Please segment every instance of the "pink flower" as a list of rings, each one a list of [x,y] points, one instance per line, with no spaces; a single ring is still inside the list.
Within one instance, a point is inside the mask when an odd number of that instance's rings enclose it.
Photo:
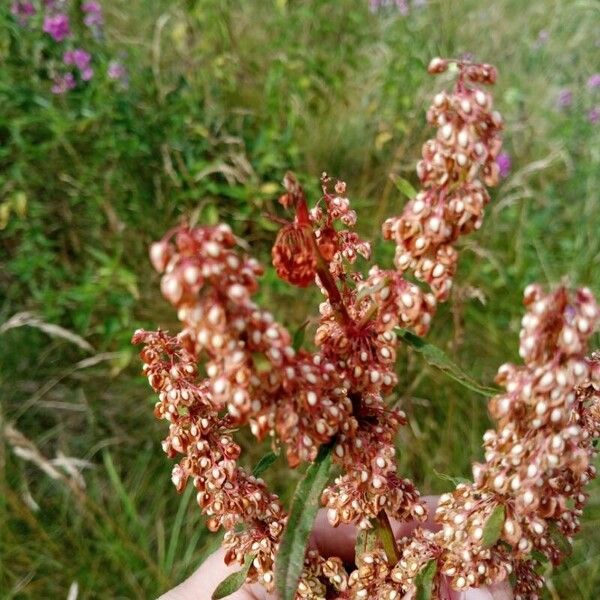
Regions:
[[[510,174],[512,163],[510,155],[505,152],[503,152],[498,155],[496,161],[499,169],[500,177],[505,178]]]
[[[596,124],[600,123],[600,106],[597,106],[593,108],[588,112],[588,121],[592,124]]]
[[[84,22],[86,26],[92,29],[101,27],[103,25],[103,21],[102,6],[97,2],[92,0],[83,3],[81,9],[85,13]]]
[[[589,90],[594,90],[600,88],[600,73],[596,73],[592,75],[591,75],[587,81],[587,86]]]
[[[16,17],[18,21],[21,25],[25,25],[29,19],[31,17],[37,12],[32,2],[27,1],[23,0],[15,0],[11,6],[11,13]]]
[[[51,89],[52,93],[58,95],[62,95],[71,90],[75,87],[76,83],[73,74],[69,72],[62,75],[57,75],[54,80],[54,83]]]
[[[114,81],[118,81],[121,85],[121,87],[126,88],[129,82],[127,70],[123,64],[119,61],[113,60],[108,64],[107,74],[108,78]]]
[[[75,66],[80,70],[83,70],[90,66],[89,65],[91,60],[91,55],[83,49],[73,49],[75,50],[70,50],[64,53],[63,60],[66,65]]]
[[[91,55],[86,51],[82,49],[73,49],[75,50],[70,50],[64,53],[63,60],[66,65],[74,66],[79,70],[82,81],[89,81],[93,75],[93,70],[90,65],[91,59]]]
[[[57,42],[61,42],[70,35],[70,28],[68,15],[62,14],[57,14],[55,15],[47,15],[44,20],[43,31],[52,37]]]
[[[567,88],[564,88],[559,91],[556,102],[558,109],[565,109],[571,106],[573,102],[573,94],[571,90]]]

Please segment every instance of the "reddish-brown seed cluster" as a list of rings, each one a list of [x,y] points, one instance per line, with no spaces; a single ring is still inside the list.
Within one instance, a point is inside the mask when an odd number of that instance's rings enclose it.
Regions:
[[[314,283],[317,270],[317,254],[313,238],[313,231],[311,226],[307,224],[302,225],[295,223],[290,223],[279,231],[272,253],[273,264],[280,278],[298,287],[306,287]]]
[[[205,357],[207,378],[204,383],[210,390],[212,400],[219,409],[226,409],[234,425],[249,423],[252,432],[260,439],[273,431],[285,445],[290,465],[295,466],[302,460],[314,460],[320,445],[327,442],[337,433],[351,411],[351,404],[333,363],[321,354],[293,350],[289,333],[266,311],[259,308],[250,298],[258,287],[256,277],[263,271],[256,261],[240,254],[230,230],[226,226],[189,228],[182,226],[168,238],[151,246],[151,257],[154,265],[163,275],[161,287],[166,298],[176,306],[184,327],[180,336],[186,347],[196,357]]]
[[[346,195],[346,184],[340,180],[335,182],[324,172],[321,178],[323,195],[320,203],[310,210],[310,217],[321,256],[328,264],[330,273],[337,278],[343,278],[347,272],[346,264],[353,264],[359,256],[369,260],[371,254],[370,243],[361,239],[357,233],[352,230],[356,223],[356,212],[350,208],[350,202]],[[340,225],[337,229],[336,224]]]
[[[426,508],[411,480],[401,478],[397,475],[395,458],[394,437],[400,424],[405,422],[405,415],[399,411],[388,410],[369,399],[355,416],[356,427],[350,432],[344,432],[339,435],[334,451],[335,460],[344,468],[344,474],[336,478],[333,484],[323,491],[323,503],[328,509],[328,518],[331,524],[335,526],[340,523],[355,523],[361,528],[366,529],[372,526],[371,520],[378,518],[382,511],[392,518],[403,521],[412,519],[423,520],[426,515]]]
[[[492,584],[505,579],[512,572],[512,564],[507,552],[501,547],[486,547],[483,541],[485,526],[498,505],[498,501],[494,494],[470,485],[460,484],[453,493],[441,496],[436,512],[436,519],[443,527],[437,538],[439,546],[444,550],[440,562],[439,572],[449,578],[453,588],[458,590]]]
[[[375,320],[377,330],[383,332],[392,330],[397,326],[412,330],[418,335],[423,335],[427,332],[436,309],[436,300],[433,294],[423,292],[420,287],[409,281],[400,272],[389,270],[382,270],[376,266],[370,270],[368,279],[359,286],[359,293],[367,293],[378,310]]]
[[[400,598],[415,597],[417,592],[416,580],[419,574],[425,569],[431,561],[435,561],[439,558],[440,550],[436,540],[436,536],[431,530],[417,529],[414,534],[399,541],[401,548],[401,554],[400,559],[393,568],[391,572],[391,578],[397,588],[401,593]],[[433,580],[431,598],[448,598],[446,580],[436,575]]]
[[[490,430],[484,435],[485,463],[473,465],[474,484],[459,486],[455,492],[441,498],[436,517],[443,526],[440,543],[444,550],[441,572],[452,577],[454,588],[493,583],[515,572],[518,585],[515,595],[516,600],[533,600],[538,598],[540,579],[528,564],[534,550],[557,565],[564,557],[565,546],[579,529],[579,520],[587,499],[584,487],[597,473],[590,460],[594,454],[593,440],[598,438],[600,427],[599,415],[600,363],[596,354],[586,360],[587,341],[600,320],[600,311],[590,291],[582,288],[571,295],[564,286],[546,295],[538,285],[530,285],[525,292],[525,304],[528,310],[522,322],[520,353],[524,361],[524,366],[504,365],[499,369],[497,380],[507,391],[490,399],[490,411],[497,423],[497,430]],[[500,539],[488,547],[482,541],[486,524],[497,507],[502,507],[504,517]],[[502,543],[510,544],[511,552],[507,552]]]
[[[387,220],[383,227],[384,238],[395,240],[397,246],[395,264],[400,273],[411,269],[417,279],[428,284],[438,300],[445,301],[449,295],[457,264],[457,252],[453,245],[459,237],[479,228],[482,223],[484,207],[490,200],[485,186],[496,186],[498,178],[496,159],[501,147],[499,133],[502,128],[501,116],[492,109],[492,100],[490,94],[470,84],[474,82],[494,83],[496,71],[489,65],[479,65],[457,62],[459,75],[455,90],[450,94],[442,92],[437,95],[427,115],[428,121],[438,129],[437,137],[426,142],[423,148],[423,159],[417,164],[417,173],[424,188],[416,197],[407,204],[402,215]],[[448,61],[433,59],[429,72],[438,73],[447,70]]]
[[[427,332],[438,302],[447,300],[457,265],[456,239],[480,227],[489,197],[485,185],[496,185],[501,123],[488,94],[472,84],[495,82],[493,66],[459,62],[456,90],[436,96],[427,118],[439,135],[425,144],[417,170],[424,189],[406,205],[403,215],[386,221],[383,236],[396,241],[395,271],[372,266],[366,277],[352,267],[359,256],[369,259],[371,247],[354,232],[356,218],[346,194],[346,185],[322,174],[322,199],[310,209],[303,190],[292,174],[286,174],[281,204],[295,215],[279,232],[271,255],[279,277],[298,287],[316,283],[324,295],[314,342],[317,350],[294,349],[289,332],[252,300],[263,268],[240,250],[229,227],[178,227],[150,249],[151,262],[162,275],[161,292],[176,308],[184,329],[174,338],[163,332],[136,332],[133,342],[145,344],[141,354],[149,382],[159,395],[154,414],[170,423],[163,448],[171,458],[180,457],[171,477],[179,492],[191,481],[211,530],[223,527],[227,563],[253,558],[248,578],[274,590],[273,564],[288,515],[263,483],[236,465],[240,450],[231,433],[245,424],[259,440],[271,435],[274,445],[283,444],[290,467],[316,458],[320,445],[332,443],[334,460],[342,472],[322,493],[331,524],[354,523],[369,537],[384,528],[389,536],[356,554],[356,569],[348,573],[339,557],[323,558],[315,550],[308,550],[296,593],[296,600],[395,600],[416,595],[418,577],[433,564],[433,599],[447,598],[451,591],[493,583],[515,574],[517,600],[536,600],[541,582],[530,556],[535,549],[556,564],[564,554],[555,532],[569,539],[577,531],[586,496],[583,487],[596,473],[590,462],[600,430],[600,355],[584,359],[588,340],[599,319],[598,308],[588,289],[569,294],[564,287],[545,295],[537,285],[527,288],[520,351],[524,366],[501,366],[497,380],[507,391],[490,399],[490,411],[498,426],[485,434],[485,462],[474,466],[474,481],[442,497],[435,516],[442,530],[434,533],[418,528],[410,538],[392,540],[389,519],[424,521],[427,508],[414,484],[397,473],[394,437],[407,418],[402,411],[388,407],[385,400],[396,384],[397,326],[423,335]],[[489,541],[486,529],[501,509],[500,539]],[[448,69],[449,61],[434,59],[429,72],[440,73]],[[410,280],[409,275],[429,285],[429,292]]]
[[[173,469],[172,479],[178,491],[182,491],[190,479],[197,491],[197,502],[208,519],[206,524],[213,532],[222,527],[227,530],[224,541],[226,563],[243,563],[248,554],[255,558],[248,578],[261,582],[268,590],[273,588],[273,566],[276,550],[287,516],[278,498],[267,490],[263,481],[252,476],[236,465],[241,449],[233,440],[230,433],[232,423],[229,415],[219,416],[219,404],[214,401],[210,388],[206,381],[198,381],[195,357],[182,346],[181,341],[162,332],[148,332],[139,330],[134,336],[133,343],[145,345],[141,355],[144,362],[144,370],[152,387],[160,395],[154,411],[157,417],[169,421],[169,433],[162,446],[169,457],[183,456]],[[238,532],[235,527],[246,524],[246,529]]]

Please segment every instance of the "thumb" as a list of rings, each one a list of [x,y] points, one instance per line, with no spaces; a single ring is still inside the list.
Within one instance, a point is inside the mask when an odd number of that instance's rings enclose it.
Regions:
[[[187,579],[171,590],[162,595],[158,600],[211,600],[213,593],[221,582],[227,577],[240,569],[239,565],[227,566],[224,562],[224,551],[220,549],[208,557],[196,571]],[[240,590],[228,596],[226,600],[267,600],[263,592],[261,596],[258,586],[243,586]]]

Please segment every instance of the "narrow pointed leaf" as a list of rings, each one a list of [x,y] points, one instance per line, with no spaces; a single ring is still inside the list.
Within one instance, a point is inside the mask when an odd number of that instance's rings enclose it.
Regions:
[[[415,198],[417,194],[417,192],[409,181],[403,178],[397,176],[393,176],[393,181],[399,191],[411,200]]]
[[[439,348],[425,341],[408,330],[397,328],[399,336],[411,347],[423,355],[428,364],[440,370],[453,379],[461,384],[465,387],[482,395],[490,397],[498,393],[498,390],[480,384],[458,366]]]
[[[303,345],[306,333],[306,330],[310,322],[307,320],[294,332],[292,342],[292,346],[295,351],[298,351]]]
[[[259,461],[254,467],[252,473],[254,477],[259,478],[265,471],[269,469],[272,464],[278,459],[279,455],[272,451],[262,457]]]
[[[316,515],[320,505],[320,496],[328,481],[332,458],[332,445],[322,446],[316,459],[308,468],[305,475],[296,488],[287,523],[277,554],[275,569],[275,582],[281,600],[293,600],[296,594],[298,582],[303,568],[306,548]]]
[[[534,549],[531,552],[531,558],[541,564],[545,564],[549,562],[549,558],[538,550]]]
[[[500,538],[505,520],[505,509],[503,505],[497,505],[488,518],[483,528],[483,532],[482,543],[485,548],[488,548],[494,545]]]
[[[381,511],[376,522],[375,527],[376,534],[383,548],[388,560],[392,564],[396,564],[400,559],[398,551],[387,513],[385,511]]]
[[[415,579],[416,591],[416,600],[431,600],[433,592],[433,582],[437,569],[437,561],[432,558],[418,574]]]
[[[244,584],[254,559],[254,555],[248,555],[245,560],[242,569],[230,575],[220,583],[213,593],[212,596],[212,600],[219,600],[228,596],[239,590],[242,585]]]
[[[455,487],[461,484],[470,484],[471,482],[469,479],[461,477],[454,477],[440,472],[435,469],[433,469],[434,474],[439,478],[446,481],[450,482]]]
[[[552,522],[549,524],[548,531],[549,536],[552,541],[565,556],[570,556],[573,550],[571,542],[568,539],[560,530],[556,524]]]
[[[378,538],[375,529],[371,528],[372,529],[359,529],[356,540],[355,549],[355,555],[357,556],[365,553],[370,552],[377,547],[378,543]]]

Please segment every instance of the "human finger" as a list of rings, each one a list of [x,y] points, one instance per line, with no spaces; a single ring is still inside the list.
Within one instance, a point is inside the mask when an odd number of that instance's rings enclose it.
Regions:
[[[220,549],[208,557],[196,571],[187,579],[171,590],[162,595],[158,600],[211,600],[213,592],[226,577],[240,569],[239,565],[227,566],[224,562],[224,550]],[[262,586],[253,585],[251,586],[243,586],[235,593],[227,596],[227,600],[274,600],[274,596],[267,595]]]
[[[353,562],[357,531],[354,525],[342,524],[336,527],[331,526],[327,518],[327,510],[323,509],[318,512],[310,540],[311,546],[317,549],[321,555],[326,557],[333,556],[338,556],[345,562]],[[420,526],[435,531],[441,527],[434,520],[434,515],[438,500],[438,496],[427,496],[423,498],[428,508],[428,516],[425,522],[412,521],[406,522],[391,521],[392,529],[396,538],[410,536],[416,528]]]

